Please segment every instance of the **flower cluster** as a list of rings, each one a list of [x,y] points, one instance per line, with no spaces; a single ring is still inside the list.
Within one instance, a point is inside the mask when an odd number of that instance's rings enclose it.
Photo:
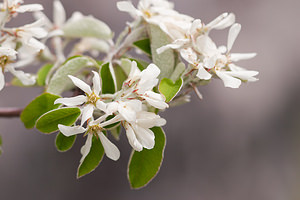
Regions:
[[[33,62],[38,53],[45,48],[44,44],[37,40],[46,36],[47,34],[46,30],[42,28],[44,22],[42,18],[30,24],[18,27],[11,28],[5,27],[5,24],[9,22],[11,18],[15,17],[20,13],[31,12],[35,12],[43,9],[42,5],[36,4],[20,5],[24,2],[21,0],[4,0],[4,2],[0,4],[0,23],[1,35],[0,40],[1,44],[0,51],[0,90],[2,90],[5,84],[4,73],[8,71],[18,78],[24,85],[31,85],[35,83],[35,77],[31,75],[20,70],[16,70],[16,69],[27,65]]]
[[[232,63],[241,60],[253,58],[256,54],[254,53],[231,53],[231,49],[241,29],[241,25],[236,23],[235,22],[235,15],[231,13],[224,13],[206,25],[199,19],[193,19],[193,18],[179,13],[173,10],[173,4],[165,0],[158,1],[154,0],[149,1],[145,0],[140,0],[137,10],[130,2],[125,1],[117,3],[119,10],[128,12],[137,20],[143,20],[149,23],[157,25],[172,39],[172,43],[169,44],[157,49],[157,53],[161,53],[168,49],[173,49],[178,51],[183,59],[191,66],[192,70],[197,70],[196,76],[201,80],[209,80],[215,75],[224,82],[225,87],[238,88],[242,81],[255,81],[259,79],[254,77],[259,73],[256,71],[249,71]],[[227,47],[223,46],[218,47],[209,36],[210,31],[214,29],[219,30],[224,29],[230,27],[228,36]]]
[[[69,136],[82,133],[86,133],[87,137],[86,143],[81,150],[82,156],[81,163],[90,150],[91,146],[92,136],[95,135],[100,138],[106,154],[110,159],[115,160],[119,159],[120,153],[117,147],[107,139],[103,132],[110,126],[119,122],[124,126],[128,140],[133,149],[141,152],[143,148],[152,149],[154,146],[154,133],[149,129],[155,126],[162,126],[167,122],[162,118],[153,112],[149,112],[147,107],[152,106],[159,109],[164,109],[168,107],[163,96],[152,91],[158,82],[157,78],[160,73],[159,67],[151,63],[146,69],[141,72],[137,67],[137,63],[132,61],[131,66],[131,70],[127,80],[124,83],[122,89],[114,94],[106,95],[101,95],[101,80],[98,73],[93,70],[93,88],[81,80],[73,76],[69,76],[73,83],[86,94],[68,98],[60,98],[55,101],[55,104],[60,103],[70,107],[75,106],[80,106],[82,111],[80,125],[71,126],[58,125],[59,129],[65,136]],[[95,111],[101,111],[101,116],[94,120]]]

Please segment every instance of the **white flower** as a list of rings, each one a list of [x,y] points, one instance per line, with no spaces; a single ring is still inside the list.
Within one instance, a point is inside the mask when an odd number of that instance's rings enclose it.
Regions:
[[[5,84],[4,72],[8,71],[10,72],[15,76],[25,85],[31,85],[35,83],[35,77],[29,74],[19,70],[15,70],[15,67],[13,63],[16,58],[17,52],[13,49],[10,47],[9,43],[3,43],[1,47],[0,48],[0,90],[2,90]]]
[[[173,3],[166,0],[141,0],[138,5],[136,9],[131,2],[127,1],[122,1],[117,3],[117,6],[120,11],[128,12],[134,18],[138,20],[143,19],[148,23],[157,25],[167,34],[173,39],[175,39],[184,35],[186,31],[189,27],[193,19],[192,17],[185,15],[179,13],[173,9],[174,7]]]
[[[9,12],[14,13],[21,13],[30,12],[34,12],[38,11],[43,10],[43,6],[39,4],[33,4],[21,5],[23,2],[23,0],[4,0],[4,3],[1,3],[0,6],[1,9],[6,10],[6,8]]]
[[[212,29],[214,29],[219,30],[224,29],[232,25],[235,21],[235,16],[233,13],[227,14],[229,13],[223,13],[215,19],[206,25],[202,23],[200,19],[197,19],[190,23],[190,27],[187,29],[186,33],[182,34],[181,37],[177,38],[170,44],[161,47],[157,49],[157,53],[159,54],[170,48],[173,49],[179,50],[185,48],[190,48],[197,47],[196,42],[196,38],[202,35],[203,35],[207,36]]]
[[[142,102],[138,100],[134,99],[133,100],[121,101],[115,101],[107,104],[107,113],[111,115],[112,114],[120,115],[121,116],[123,120],[125,120],[129,122],[135,122],[137,113],[138,112],[142,110]]]
[[[168,103],[165,103],[165,99],[164,96],[158,93],[153,92],[152,90],[158,83],[158,77],[160,73],[160,69],[154,64],[151,64],[144,70],[142,72],[138,69],[136,61],[132,61],[130,75],[129,73],[128,79],[124,82],[123,87],[124,88],[128,88],[127,92],[125,89],[125,97],[130,98],[132,94],[143,99],[147,101],[150,105],[159,109],[164,109],[168,107]]]
[[[140,152],[143,148],[150,149],[154,148],[155,140],[154,133],[149,129],[155,126],[162,126],[166,124],[166,120],[155,114],[151,112],[143,111],[142,106],[142,102],[138,100],[129,100],[127,101],[121,101],[109,103],[107,108],[110,112],[116,114],[114,115],[119,116],[120,120],[123,120],[123,125],[126,130],[126,134],[129,142],[133,149]]]
[[[93,80],[93,89],[87,84],[81,80],[73,76],[69,75],[69,77],[75,85],[83,91],[85,92],[85,95],[79,95],[74,97],[66,98],[59,98],[53,103],[55,104],[59,103],[63,104],[67,106],[73,106],[85,104],[84,105],[82,109],[82,114],[81,125],[83,125],[88,119],[92,118],[95,107],[103,111],[106,111],[106,105],[101,99],[99,95],[101,91],[101,81],[98,73],[94,71],[93,72],[94,75]]]
[[[15,28],[12,29],[13,32],[17,39],[22,43],[22,47],[33,53],[36,53],[45,48],[44,44],[37,40],[36,38],[40,39],[46,37],[47,33],[48,34],[46,30],[43,28],[41,27],[44,25],[44,21],[45,20],[41,19],[29,24],[25,25],[21,27]]]
[[[117,122],[120,120],[116,117],[110,120],[103,122],[106,119],[107,115],[102,116],[96,120],[90,120],[88,123],[87,128],[85,128],[81,125],[82,126],[72,126],[72,127],[59,124],[58,127],[61,133],[68,137],[74,135],[80,134],[82,133],[86,133],[87,137],[85,144],[81,149],[82,159],[81,157],[80,163],[82,163],[90,151],[92,145],[92,141],[93,135],[100,139],[106,155],[109,158],[115,161],[118,160],[120,156],[120,152],[116,146],[104,135],[102,131],[104,130],[103,127]]]
[[[235,54],[231,54],[230,52],[233,45],[241,29],[241,24],[233,24],[229,31],[228,37],[227,48],[222,46],[218,48],[216,46],[210,39],[206,38],[200,36],[197,40],[198,50],[203,53],[205,57],[202,64],[202,68],[199,67],[199,70],[197,75],[200,79],[204,79],[209,78],[207,75],[208,71],[205,69],[212,70],[224,83],[225,87],[238,88],[241,84],[241,80],[248,81],[254,81],[259,80],[254,77],[259,73],[256,71],[250,71],[237,66],[231,62],[240,60],[253,58],[257,53]]]

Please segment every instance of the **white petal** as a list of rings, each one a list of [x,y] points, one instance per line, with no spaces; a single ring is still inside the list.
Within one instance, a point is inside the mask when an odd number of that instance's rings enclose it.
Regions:
[[[209,57],[204,59],[203,65],[205,68],[212,69],[216,64],[216,62],[218,58],[215,54],[214,56]]]
[[[120,155],[120,152],[116,146],[109,140],[107,138],[102,132],[99,132],[98,134],[104,149],[106,156],[115,161],[119,159]]]
[[[149,129],[145,129],[141,127],[137,126],[134,130],[138,140],[143,146],[144,147],[148,149],[152,149],[154,147],[155,141],[155,137],[153,132]]]
[[[24,42],[24,47],[22,46],[21,48],[27,48],[25,49],[29,52],[32,52],[32,54],[35,54],[39,52],[39,51],[44,49],[45,47],[45,45],[36,39],[34,38],[30,38],[30,39],[26,41],[22,41]]]
[[[29,74],[19,70],[16,70],[11,66],[10,65],[5,68],[7,69],[23,83],[21,84],[28,85],[33,85],[35,83],[36,79],[33,75]]]
[[[237,24],[232,25],[229,31],[228,37],[227,48],[228,53],[231,49],[241,29],[241,25],[236,23]]]
[[[29,4],[27,5],[23,5],[17,8],[16,11],[16,12],[21,13],[30,12],[34,12],[43,10],[43,6],[39,4]]]
[[[154,113],[145,111],[140,111],[137,116],[137,120],[136,123],[140,126],[144,128],[151,128],[155,126],[162,126],[166,124],[166,120],[162,118]]]
[[[200,79],[207,80],[211,79],[212,75],[208,72],[207,72],[203,66],[199,65],[198,64],[199,68],[196,76]]]
[[[216,44],[213,42],[211,38],[206,35],[202,35],[198,37],[197,38],[196,42],[197,46],[196,47],[198,51],[206,56],[216,55],[214,54],[218,53],[218,50]]]
[[[227,16],[228,16],[228,13],[223,13],[220,15],[212,21],[205,26],[208,27],[210,29],[214,28],[215,25],[216,27],[216,23],[217,24]]]
[[[101,83],[99,73],[98,73],[94,71],[92,71],[94,75],[93,80],[93,88],[96,95],[100,95],[99,94],[101,90]]]
[[[144,93],[143,98],[151,105],[156,108],[160,109],[164,109],[169,107],[167,103],[165,101],[164,97],[160,94],[156,93],[152,91],[148,91]]]
[[[83,95],[80,95],[78,96],[66,98],[59,98],[55,100],[54,104],[58,104],[59,103],[63,104],[67,106],[73,106],[80,105],[86,102],[87,101],[87,97]]]
[[[259,72],[255,71],[250,71],[247,70],[243,71],[229,71],[225,73],[231,76],[236,77],[243,80],[253,82],[259,80],[253,76],[255,76],[259,74]]]
[[[147,79],[145,80],[154,79],[158,77],[160,73],[160,69],[154,64],[153,63],[149,65],[146,69],[141,72],[141,79]]]
[[[190,48],[186,49],[182,49],[180,50],[180,54],[183,58],[184,59],[189,63],[193,65],[197,62],[197,56],[196,52],[195,52]]]
[[[195,19],[197,20],[194,20],[191,26],[190,30],[190,34],[193,35],[197,33],[198,31],[196,30],[202,28],[202,23],[200,19]]]
[[[9,57],[11,59],[16,59],[16,56],[18,52],[13,49],[9,47],[5,47],[4,46],[0,47],[0,55],[5,55]]]
[[[135,151],[142,151],[143,147],[137,139],[133,130],[131,126],[127,124],[125,124],[126,133],[129,143]]]
[[[4,88],[5,82],[4,75],[2,71],[2,69],[0,69],[0,91]]]
[[[235,15],[232,13],[231,13],[223,19],[218,23],[213,26],[212,28],[218,30],[224,29],[232,25],[235,21]]]
[[[117,2],[117,7],[120,11],[127,12],[134,16],[138,14],[137,10],[133,5],[131,2],[127,1],[119,1],[121,2]]]
[[[223,81],[225,87],[235,88],[239,88],[239,87],[241,84],[241,80],[238,79],[226,74],[225,72],[217,71],[216,73],[219,78]]]
[[[55,0],[53,3],[54,10],[53,11],[53,18],[54,24],[60,28],[62,28],[62,25],[65,23],[66,19],[66,15],[65,10],[62,4],[59,0]]]
[[[96,105],[97,108],[105,112],[107,111],[107,104],[106,104],[102,101],[101,100],[97,100]]]
[[[107,106],[106,111],[105,111],[108,115],[112,115],[111,114],[118,111],[119,104],[116,102],[110,102],[112,103],[108,103]]]
[[[88,154],[90,151],[92,144],[92,142],[93,134],[88,134],[87,137],[86,141],[84,146],[82,146],[80,151],[81,151],[82,156],[80,162],[81,163],[83,162],[85,158]]]
[[[237,61],[250,59],[256,56],[258,54],[254,53],[231,53],[230,56],[230,60],[233,62],[237,62]]]
[[[36,20],[43,18],[44,19],[44,23],[47,28],[50,29],[51,29],[53,25],[52,24],[52,23],[46,15],[42,12],[38,11],[39,12],[34,12],[33,15]]]
[[[89,95],[93,92],[92,91],[89,85],[84,82],[81,80],[71,75],[68,75],[68,76],[72,81],[74,84],[75,85],[83,91]]]
[[[131,67],[130,72],[128,76],[128,79],[133,79],[133,81],[135,81],[134,79],[138,78],[137,77],[139,78],[141,72],[140,71],[137,66],[137,63],[134,61],[131,62]]]
[[[135,122],[136,118],[136,112],[133,108],[129,106],[125,103],[123,103],[119,105],[118,110],[122,117],[127,121],[131,122]]]
[[[59,124],[58,127],[61,133],[66,136],[68,137],[74,135],[82,133],[86,131],[86,129],[81,126],[72,126],[72,127]]]
[[[83,108],[82,113],[81,125],[83,125],[88,119],[93,117],[94,106],[92,104],[88,104]]]
[[[161,47],[156,50],[157,54],[160,54],[169,49],[175,49],[184,48],[182,47],[190,42],[190,40],[188,39],[178,39],[176,40],[172,43]]]

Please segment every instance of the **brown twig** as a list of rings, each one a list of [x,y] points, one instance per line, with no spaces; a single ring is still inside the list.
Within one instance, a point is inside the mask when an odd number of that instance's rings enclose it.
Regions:
[[[7,107],[3,108],[0,107],[0,118],[5,118],[20,117],[20,115],[23,110],[22,108],[11,107]]]

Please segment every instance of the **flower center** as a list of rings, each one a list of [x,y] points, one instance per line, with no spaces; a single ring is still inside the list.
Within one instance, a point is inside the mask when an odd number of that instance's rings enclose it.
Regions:
[[[95,125],[93,125],[89,126],[88,131],[87,130],[86,134],[89,133],[95,135],[97,138],[98,136],[97,132],[99,132],[103,131],[103,128],[97,124]]]
[[[93,92],[89,95],[87,95],[88,99],[87,104],[91,104],[96,105],[96,102],[101,98]]]
[[[0,59],[0,66],[3,70],[4,71],[5,66],[10,62],[9,59],[9,57],[5,55],[3,56],[1,56]]]
[[[152,17],[152,13],[148,10],[144,10],[143,12],[144,14],[147,18],[151,18]]]

